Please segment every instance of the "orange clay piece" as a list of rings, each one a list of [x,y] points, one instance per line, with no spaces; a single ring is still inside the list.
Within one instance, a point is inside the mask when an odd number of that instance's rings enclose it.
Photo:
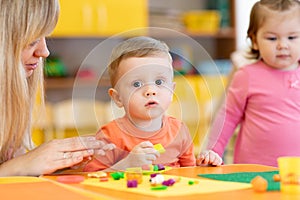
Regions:
[[[260,176],[257,176],[251,180],[251,183],[255,192],[266,192],[268,184],[268,183],[264,178]]]
[[[177,184],[177,182],[180,182],[181,178],[182,177],[175,177],[173,178]]]
[[[280,180],[280,175],[278,174],[274,174],[273,179],[275,182],[279,182]]]

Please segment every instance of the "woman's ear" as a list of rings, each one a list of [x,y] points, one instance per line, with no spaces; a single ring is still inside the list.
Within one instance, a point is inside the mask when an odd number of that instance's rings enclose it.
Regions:
[[[122,106],[123,108],[123,104],[118,93],[118,91],[113,88],[110,88],[108,91],[108,93],[111,98],[115,103],[117,106],[121,108]]]

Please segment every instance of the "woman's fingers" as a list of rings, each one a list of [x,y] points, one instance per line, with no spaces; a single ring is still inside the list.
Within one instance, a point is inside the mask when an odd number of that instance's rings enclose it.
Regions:
[[[80,157],[84,158],[90,156],[92,156],[93,155],[95,151],[93,149],[89,149],[89,150],[71,151],[63,152],[57,152],[56,160],[71,159],[71,158]]]
[[[63,139],[54,140],[51,142],[56,143],[52,145],[56,145],[59,151],[67,152],[68,151],[77,151],[89,149],[99,149],[103,147],[108,143],[105,142],[100,140],[96,140],[96,138],[94,137],[90,137],[75,137]]]

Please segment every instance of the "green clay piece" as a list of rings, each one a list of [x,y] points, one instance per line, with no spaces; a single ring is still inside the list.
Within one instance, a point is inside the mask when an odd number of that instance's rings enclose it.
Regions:
[[[161,186],[151,187],[151,190],[165,190],[169,187],[168,186],[162,185]]]
[[[114,172],[116,173],[112,173],[110,174],[113,179],[115,180],[119,180],[120,178],[124,178],[124,173],[122,172]]]
[[[158,171],[158,166],[156,165],[153,166],[153,171]]]
[[[188,182],[189,185],[193,185],[194,183],[194,181],[190,180]]]

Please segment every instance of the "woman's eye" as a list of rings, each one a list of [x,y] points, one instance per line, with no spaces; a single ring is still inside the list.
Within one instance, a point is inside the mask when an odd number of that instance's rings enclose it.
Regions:
[[[157,85],[161,85],[165,82],[161,79],[159,79],[155,81],[155,84]]]
[[[139,81],[137,81],[133,83],[133,86],[138,88],[139,87],[143,86],[141,85],[143,84]]]
[[[36,45],[38,42],[39,44],[40,39],[39,39],[37,40],[36,40],[29,44],[30,47],[32,47]]]

